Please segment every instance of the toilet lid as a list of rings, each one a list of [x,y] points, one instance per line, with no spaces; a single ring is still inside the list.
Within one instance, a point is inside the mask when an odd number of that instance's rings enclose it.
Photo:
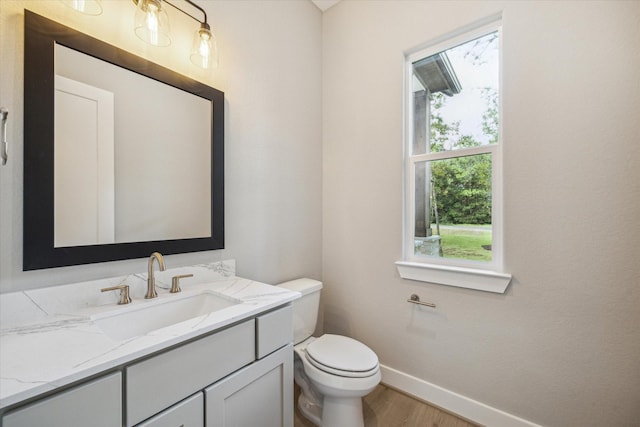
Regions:
[[[321,370],[338,375],[349,377],[364,377],[372,375],[378,370],[378,360],[377,356],[370,348],[356,340],[343,336],[326,334],[311,342],[306,348],[306,352],[309,362]]]

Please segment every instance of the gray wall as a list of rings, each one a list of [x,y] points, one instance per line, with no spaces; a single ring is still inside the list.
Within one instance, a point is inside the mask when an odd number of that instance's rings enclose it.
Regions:
[[[640,2],[342,1],[323,14],[323,264],[325,331],[349,334],[371,346],[388,367],[544,426],[632,426],[640,421],[640,226],[640,77]],[[394,263],[402,258],[402,221],[403,53],[448,32],[503,11],[504,99],[505,265],[515,278],[504,296],[399,279]],[[436,310],[418,309],[405,301],[414,292],[438,305]]]
[[[10,110],[8,134],[11,156],[8,165],[0,168],[0,292],[5,292],[145,271],[147,261],[143,259],[22,273],[22,161],[23,9],[28,9],[201,81],[225,92],[226,98],[225,182],[226,186],[226,250],[168,256],[166,260],[169,267],[236,258],[238,275],[266,282],[277,282],[301,276],[321,277],[321,27],[322,13],[310,2],[218,1],[201,3],[206,9],[220,49],[220,68],[214,71],[202,71],[189,62],[188,56],[196,23],[169,8],[173,38],[171,48],[156,48],[146,45],[135,37],[132,27],[135,8],[130,1],[103,2],[104,14],[96,17],[80,15],[60,2],[43,1],[1,0],[0,5],[0,55],[1,59],[0,104]]]

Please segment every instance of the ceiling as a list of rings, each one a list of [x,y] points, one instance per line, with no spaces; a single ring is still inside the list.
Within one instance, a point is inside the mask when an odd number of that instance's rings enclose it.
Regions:
[[[340,1],[341,0],[312,0],[313,3],[320,9],[324,12],[325,11]]]

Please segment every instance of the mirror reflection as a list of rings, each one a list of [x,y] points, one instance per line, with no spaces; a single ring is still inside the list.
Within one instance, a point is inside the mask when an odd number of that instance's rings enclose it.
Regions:
[[[211,237],[211,101],[55,43],[55,56],[54,247],[204,237]]]

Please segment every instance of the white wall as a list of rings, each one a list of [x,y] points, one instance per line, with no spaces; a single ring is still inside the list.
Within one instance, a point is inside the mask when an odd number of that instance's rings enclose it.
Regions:
[[[323,260],[325,332],[349,333],[372,347],[386,366],[534,423],[551,426],[632,426],[640,420],[640,203],[640,2],[553,2],[357,1],[345,0],[325,12],[323,19]],[[504,57],[505,263],[514,279],[506,294],[501,295],[401,280],[393,263],[402,257],[402,196],[403,68],[404,52],[448,32],[501,11],[503,15]],[[418,308],[404,301],[414,292],[438,305],[436,310]]]
[[[103,2],[104,14],[94,17],[81,15],[57,1],[1,0],[0,5],[0,105],[9,108],[8,139],[11,145],[9,164],[0,168],[0,293],[18,290],[145,271],[146,260],[142,259],[28,272],[22,272],[22,210],[23,8],[28,9],[208,84],[226,93],[225,140],[225,196],[226,250],[167,256],[166,263],[173,267],[230,258],[237,259],[238,275],[267,282],[276,282],[302,276],[320,278],[321,267],[321,12],[309,1],[230,1],[200,2],[206,10],[220,50],[220,68],[214,72],[200,70],[189,62],[188,54],[196,23],[169,8],[174,39],[170,48],[157,48],[146,45],[135,37],[132,27],[135,8],[130,0]]]

